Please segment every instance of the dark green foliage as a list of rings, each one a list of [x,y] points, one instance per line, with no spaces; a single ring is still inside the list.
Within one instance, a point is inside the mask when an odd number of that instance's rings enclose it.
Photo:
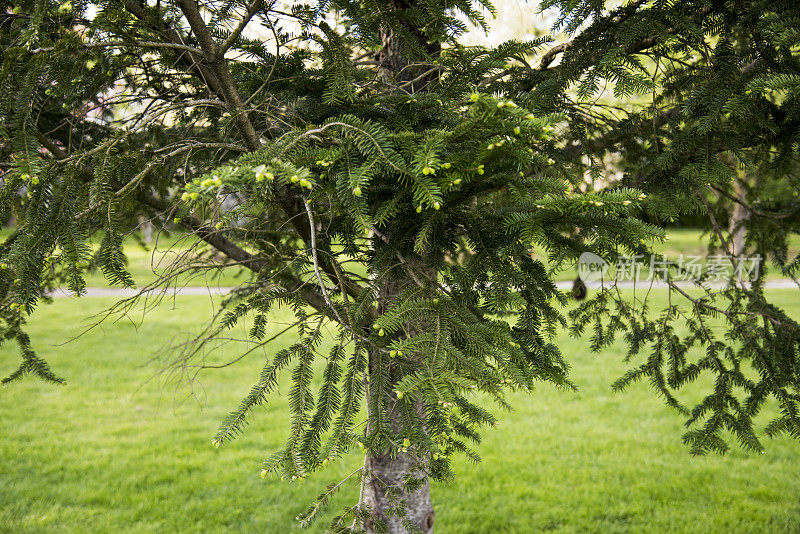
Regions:
[[[267,401],[283,371],[291,376],[289,436],[285,447],[264,463],[264,473],[300,480],[359,445],[369,454],[418,455],[429,478],[452,479],[449,459],[455,452],[479,460],[472,447],[495,418],[477,399],[488,398],[508,410],[504,390],[533,388],[538,380],[572,389],[568,361],[552,341],[558,329],[570,325],[577,335],[589,328],[596,351],[620,336],[628,343],[631,370],[614,384],[615,389],[646,378],[665,401],[688,417],[684,440],[695,454],[726,451],[730,434],[747,450],[763,450],[755,417],[770,399],[781,409],[765,432],[800,437],[800,325],[765,300],[763,268],[752,285],[697,296],[668,281],[674,302],[661,311],[603,289],[566,315],[569,293],[556,288],[553,276],[590,250],[611,262],[635,254],[647,266],[652,240],[664,238],[663,224],[688,213],[707,217],[713,245],[729,253],[730,230],[747,229],[744,252],[770,257],[784,275],[795,276],[800,259],[787,257],[787,239],[800,225],[797,174],[800,8],[793,2],[634,2],[610,11],[599,1],[545,2],[560,9],[558,24],[570,40],[554,46],[551,37],[484,48],[459,45],[465,19],[480,25],[489,3],[364,1],[295,5],[291,14],[260,2],[206,2],[203,15],[187,0],[167,5],[134,1],[92,4],[43,2],[0,3],[0,117],[3,212],[13,212],[18,230],[0,248],[3,337],[19,342],[24,362],[11,379],[30,373],[58,381],[32,349],[23,329],[25,318],[56,284],[81,294],[85,269],[99,267],[111,283],[133,286],[120,242],[143,214],[186,230],[224,256],[215,267],[248,269],[253,275],[226,300],[215,322],[176,355],[178,369],[210,350],[236,325],[247,323],[254,349],[265,345],[266,318],[273,307],[291,307],[300,340],[269,358],[252,390],[223,422],[213,443],[221,445],[243,430],[248,414]],[[680,401],[681,388],[709,376],[713,385],[698,402]],[[367,512],[358,505],[334,520],[334,531],[361,526]],[[341,485],[332,484],[300,519],[308,524]],[[750,214],[730,229],[719,223],[739,204]],[[324,335],[338,340],[330,354],[317,354]],[[268,32],[240,33],[239,20]],[[198,260],[186,267],[200,272],[210,266]],[[335,27],[325,16],[334,12],[343,17]],[[410,475],[406,492],[422,482]],[[321,386],[311,386],[319,369]]]

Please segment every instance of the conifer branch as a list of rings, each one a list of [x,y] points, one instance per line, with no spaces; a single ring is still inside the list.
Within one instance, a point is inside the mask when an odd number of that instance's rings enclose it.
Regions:
[[[196,5],[193,0],[176,0],[176,4],[182,11],[200,44],[206,61],[211,67],[220,83],[220,89],[227,103],[248,148],[253,151],[261,148],[261,141],[252,124],[248,113],[234,81],[228,68],[226,60],[220,55],[220,49],[215,43]]]
[[[165,36],[167,42],[181,46],[185,45],[185,41],[178,31],[167,25],[161,18],[156,19],[151,12],[146,11],[146,6],[143,0],[124,0],[125,8],[138,19],[158,33]],[[202,59],[202,54],[188,51],[186,55],[179,56],[179,62],[188,66],[190,70],[198,74],[201,80],[210,88],[213,93],[222,96],[223,94],[220,83],[212,69],[205,65]]]
[[[191,216],[181,218],[181,224],[191,231],[201,239],[235,261],[257,274],[265,267],[266,262],[249,253],[234,243]],[[297,278],[285,275],[282,280],[287,290],[300,293],[314,309],[322,311],[327,309],[324,297]],[[170,208],[167,203],[144,191],[140,191],[137,195],[138,200],[147,206],[161,213],[169,213]],[[64,160],[68,158],[66,152],[36,130],[37,137],[43,146],[58,160]],[[87,181],[92,174],[92,170],[84,166],[83,171]]]
[[[254,0],[248,7],[242,18],[234,29],[219,47],[217,54],[221,57],[229,50],[240,36],[245,28],[256,14],[260,11],[263,5],[263,0]]]
[[[87,50],[99,48],[126,48],[130,47],[141,48],[162,48],[179,50],[196,54],[203,53],[200,49],[181,43],[141,40],[119,40],[113,41],[83,42],[77,43],[80,49]],[[58,50],[56,46],[46,47],[33,49],[28,52],[34,55],[51,53]]]

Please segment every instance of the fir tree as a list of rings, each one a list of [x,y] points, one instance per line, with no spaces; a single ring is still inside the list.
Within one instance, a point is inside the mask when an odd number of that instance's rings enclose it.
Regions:
[[[271,357],[243,402],[224,419],[213,443],[223,446],[242,430],[250,412],[269,400],[282,372],[291,375],[289,438],[264,464],[263,475],[299,481],[356,448],[364,451],[364,466],[347,479],[355,483],[354,501],[331,524],[332,531],[432,532],[434,520],[429,481],[451,479],[450,457],[458,453],[476,459],[481,430],[497,422],[476,394],[508,409],[503,391],[533,388],[540,380],[571,389],[567,362],[552,340],[558,328],[589,329],[596,350],[623,336],[632,368],[614,386],[644,379],[688,420],[684,439],[694,454],[727,450],[731,435],[747,450],[763,449],[753,420],[767,401],[777,402],[780,414],[766,424],[766,433],[800,436],[800,329],[795,321],[766,298],[763,267],[754,284],[699,294],[670,283],[670,306],[652,311],[609,290],[596,292],[567,314],[570,292],[557,290],[553,276],[588,250],[612,262],[623,253],[653,259],[650,245],[670,219],[692,215],[705,222],[715,244],[736,260],[722,218],[734,203],[747,207],[745,251],[773,258],[777,271],[794,278],[800,259],[787,257],[787,239],[800,224],[797,173],[800,7],[793,1],[630,2],[614,9],[599,1],[543,1],[560,12],[556,28],[568,37],[558,45],[549,38],[470,47],[458,43],[468,23],[484,25],[489,1],[348,0],[284,6],[272,1],[114,0],[100,1],[0,1],[0,123],[3,211],[14,216],[16,228],[0,247],[1,337],[21,346],[22,363],[4,383],[29,374],[60,382],[25,333],[25,319],[59,284],[81,294],[86,270],[98,267],[112,284],[133,287],[121,243],[143,215],[197,237],[198,252],[166,272],[156,284],[167,287],[180,273],[203,273],[211,269],[246,269],[251,276],[226,299],[214,323],[174,357],[182,366],[246,318],[255,347],[265,345],[269,311],[282,306],[294,312],[299,341]],[[713,387],[699,402],[684,405],[679,390],[703,376],[714,376]],[[603,160],[615,154],[624,177],[587,190],[586,177],[604,176]],[[299,519],[308,525],[342,484],[334,481]],[[748,172],[746,184],[734,192],[737,167]],[[328,332],[336,333],[332,351],[318,350]],[[533,247],[547,251],[548,266],[531,255]],[[724,332],[709,328],[712,318],[724,318]],[[310,388],[315,373],[322,373],[319,390]],[[629,104],[615,107],[603,94]]]

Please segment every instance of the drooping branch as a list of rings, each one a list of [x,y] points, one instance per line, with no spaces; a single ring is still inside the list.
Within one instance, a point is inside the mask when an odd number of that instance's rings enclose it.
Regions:
[[[267,264],[264,260],[250,253],[192,216],[181,218],[180,224],[190,231],[199,238],[243,266],[256,273],[261,272]],[[315,309],[330,315],[324,298],[312,286],[296,277],[283,273],[281,277],[281,284],[287,291],[300,293],[305,301]],[[169,213],[170,207],[168,203],[143,190],[139,190],[136,195],[136,201],[160,213]],[[37,131],[36,135],[42,146],[46,149],[58,160],[64,160],[68,156],[65,151]],[[80,166],[86,182],[93,178],[93,169],[86,166]]]

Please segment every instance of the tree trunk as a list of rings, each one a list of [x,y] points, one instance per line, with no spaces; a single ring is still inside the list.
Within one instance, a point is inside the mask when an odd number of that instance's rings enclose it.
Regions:
[[[736,173],[732,183],[732,204],[730,210],[728,222],[728,228],[730,243],[728,252],[735,257],[739,257],[744,253],[747,231],[744,224],[750,215],[749,211],[746,206],[748,178],[747,170],[743,166],[737,156],[729,152],[720,153],[720,160],[727,165]]]
[[[389,453],[381,454],[369,453],[365,459],[365,473],[360,504],[370,511],[372,518],[365,523],[367,534],[373,534],[382,530],[378,528],[378,522],[382,523],[388,534],[405,534],[412,531],[404,525],[410,522],[420,533],[429,534],[433,532],[434,512],[430,494],[430,483],[426,473],[427,461],[412,456],[413,451],[406,453],[399,453],[394,459]],[[420,486],[411,492],[404,488],[404,482],[409,476],[423,480]],[[404,517],[392,512],[400,502],[404,505]],[[395,417],[391,424],[399,429],[399,423]]]
[[[139,227],[141,230],[144,243],[149,244],[153,242],[153,225],[151,220],[140,214],[139,219]]]
[[[731,237],[731,251],[734,256],[740,256],[744,251],[744,247],[746,235],[746,229],[743,223],[749,216],[748,211],[744,204],[746,200],[746,190],[742,181],[746,179],[746,176],[740,176],[733,181],[733,189],[734,197],[740,202],[734,202],[732,208],[729,220],[729,230]]]
[[[368,534],[384,531],[390,534],[404,534],[411,532],[433,533],[434,512],[430,495],[430,484],[428,475],[429,457],[419,457],[411,446],[407,452],[401,452],[393,456],[389,451],[370,451],[365,460],[359,507],[370,511],[370,518],[364,526]],[[438,70],[425,61],[426,57],[410,57],[402,42],[389,26],[382,26],[381,33],[383,48],[378,54],[381,74],[387,84],[408,93],[423,91],[438,75]],[[381,286],[378,297],[378,311],[383,314],[404,288],[415,285],[414,279],[427,278],[435,280],[435,273],[427,271],[420,258],[406,258],[404,267],[413,269],[413,276],[406,272],[396,277],[388,277]],[[440,43],[428,39],[424,30],[408,21],[405,25],[409,35],[417,41],[418,50],[424,50],[429,58],[438,56],[441,50]],[[390,384],[396,384],[400,378],[399,373],[392,363],[371,353],[368,385],[379,370],[378,365],[389,365]],[[395,408],[397,400],[393,395],[384,408],[394,435],[402,435],[402,424]],[[418,7],[419,0],[394,0],[391,8],[397,10],[412,10]],[[422,481],[411,492],[404,483],[410,478]],[[420,402],[415,408],[420,420],[424,420],[424,407]],[[406,332],[418,331],[425,325],[407,324]],[[370,391],[367,387],[368,407],[381,405],[369,401]],[[367,433],[374,417],[371,412],[368,416]],[[405,515],[397,514],[399,504]],[[386,229],[386,234],[391,235],[391,229]]]
[[[370,451],[365,458],[364,471],[359,507],[368,510],[371,516],[364,526],[368,534],[383,532],[390,534],[404,534],[417,531],[426,534],[433,533],[434,512],[430,494],[430,484],[428,475],[429,457],[419,456],[411,446],[407,452],[400,452],[394,455],[387,451]],[[416,283],[407,276],[402,278],[389,279],[381,286],[378,302],[379,313],[384,313],[402,290]],[[368,384],[373,382],[373,376],[380,371],[379,366],[390,365],[390,381],[393,386],[400,378],[398,371],[387,357],[378,358],[376,354],[370,354]],[[394,392],[385,407],[390,428],[395,435],[403,435],[403,427],[396,409],[397,399]],[[430,276],[419,261],[415,261],[414,273]],[[424,420],[424,405],[419,401],[414,408],[419,419]],[[422,481],[410,491],[405,484],[410,478]],[[406,324],[406,332],[418,331],[424,325]],[[368,408],[379,405],[368,401]],[[398,504],[404,513],[398,514]],[[406,528],[407,523],[413,525],[412,529]],[[368,421],[367,432],[372,430]],[[368,399],[371,393],[368,385]],[[374,420],[370,413],[369,421]]]

